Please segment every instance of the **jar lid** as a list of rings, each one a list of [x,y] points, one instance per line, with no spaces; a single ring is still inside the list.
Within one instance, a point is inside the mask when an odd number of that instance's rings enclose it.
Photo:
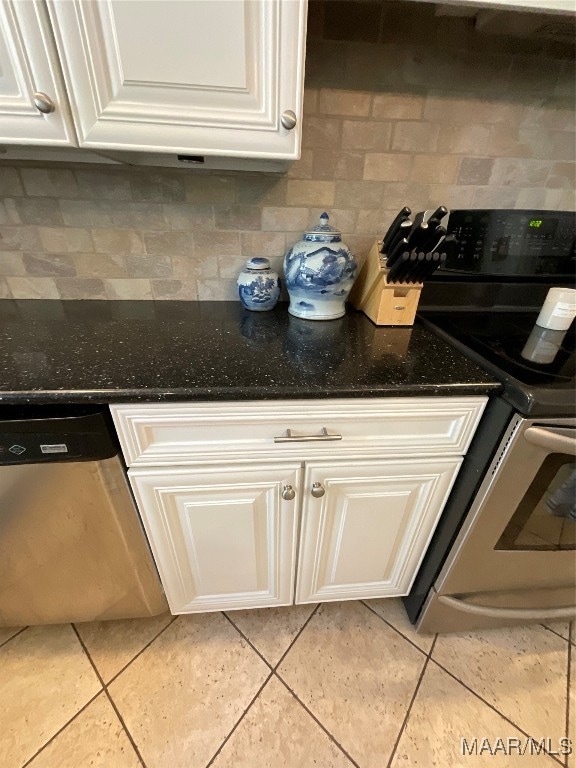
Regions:
[[[320,217],[319,224],[315,227],[304,232],[304,240],[308,241],[331,242],[337,242],[341,240],[341,231],[329,224],[329,216],[327,212],[323,212]]]
[[[270,269],[270,263],[269,259],[262,257],[254,257],[246,261],[246,268],[252,270],[263,270]]]

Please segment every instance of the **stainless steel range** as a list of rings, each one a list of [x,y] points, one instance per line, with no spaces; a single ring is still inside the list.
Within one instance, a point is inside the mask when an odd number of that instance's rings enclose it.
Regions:
[[[448,227],[460,240],[460,249],[424,290],[420,319],[502,380],[504,392],[490,403],[412,591],[404,601],[410,617],[422,632],[451,631],[576,617],[576,416],[574,323],[568,331],[551,331],[535,325],[539,310],[551,286],[574,286],[575,213],[548,211],[452,211]]]

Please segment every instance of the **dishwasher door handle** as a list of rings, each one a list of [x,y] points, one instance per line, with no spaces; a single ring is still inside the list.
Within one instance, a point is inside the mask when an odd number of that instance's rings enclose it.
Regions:
[[[576,606],[570,606],[559,608],[526,609],[524,608],[502,608],[494,606],[486,606],[474,604],[461,599],[448,596],[441,595],[436,598],[442,604],[461,612],[493,618],[529,620],[538,620],[571,619],[576,618]]]

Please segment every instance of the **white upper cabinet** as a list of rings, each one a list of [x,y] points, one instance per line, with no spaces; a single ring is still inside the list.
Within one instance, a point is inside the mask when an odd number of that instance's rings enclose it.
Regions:
[[[81,147],[181,154],[293,159],[299,156],[306,16],[305,0],[77,0],[47,0]],[[292,112],[296,119],[295,127],[289,126]]]
[[[65,90],[46,12],[44,5],[39,2],[4,0],[0,4],[0,142],[8,144],[26,144],[58,146],[75,146],[76,140]]]

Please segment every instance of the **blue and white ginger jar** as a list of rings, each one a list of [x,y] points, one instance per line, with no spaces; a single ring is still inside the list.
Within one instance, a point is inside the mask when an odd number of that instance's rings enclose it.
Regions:
[[[305,232],[302,240],[296,243],[286,254],[284,262],[284,270],[286,285],[290,298],[289,313],[297,317],[314,320],[324,320],[340,318],[345,314],[345,302],[353,284],[356,275],[357,263],[352,253],[342,241],[340,231],[329,224],[329,215],[323,212],[318,226]]]
[[[272,270],[268,258],[255,257],[248,260],[244,269],[238,277],[237,282],[240,301],[246,309],[254,311],[268,311],[274,308],[280,296],[280,280],[278,274]]]

